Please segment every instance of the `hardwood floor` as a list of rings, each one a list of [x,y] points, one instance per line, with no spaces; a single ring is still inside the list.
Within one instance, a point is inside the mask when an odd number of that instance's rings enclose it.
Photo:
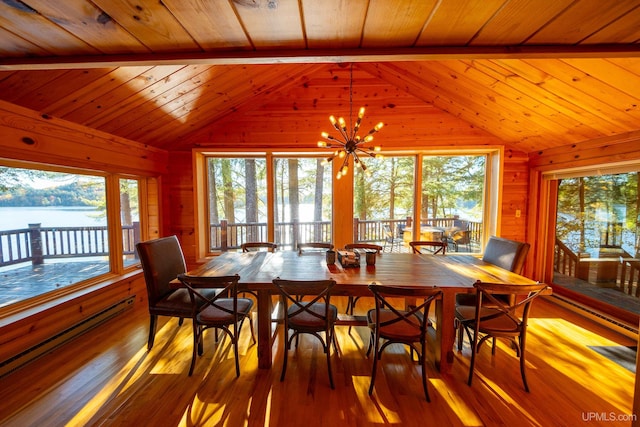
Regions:
[[[134,307],[26,366],[0,379],[0,426],[232,426],[251,425],[288,426],[344,425],[365,426],[392,425],[473,426],[516,425],[521,426],[630,425],[635,375],[625,368],[593,351],[587,346],[633,346],[635,342],[547,301],[534,303],[527,352],[527,372],[531,393],[524,392],[517,358],[506,343],[500,343],[496,355],[492,358],[489,347],[483,348],[478,356],[476,374],[471,387],[467,386],[469,347],[458,353],[451,373],[443,377],[431,364],[429,368],[431,404],[424,401],[418,364],[409,362],[408,352],[399,345],[383,355],[373,396],[368,395],[371,360],[364,357],[368,340],[368,328],[336,328],[341,352],[333,360],[335,391],[329,388],[325,358],[314,338],[306,336],[301,339],[298,350],[291,352],[285,382],[279,382],[282,355],[279,338],[274,342],[274,366],[271,370],[257,369],[256,345],[251,344],[248,326],[242,331],[240,349],[241,377],[236,379],[232,351],[227,339],[215,346],[212,334],[205,335],[205,355],[197,360],[194,376],[188,377],[192,339],[190,322],[179,328],[175,319],[161,321],[153,350],[146,352],[148,316],[145,306]],[[347,299],[333,298],[344,309]],[[623,422],[613,422],[612,417],[628,418]],[[358,307],[362,310],[368,305],[364,299]]]

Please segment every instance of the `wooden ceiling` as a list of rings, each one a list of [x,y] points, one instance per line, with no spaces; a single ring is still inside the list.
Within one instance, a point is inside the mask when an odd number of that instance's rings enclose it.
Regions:
[[[2,0],[0,8],[0,99],[118,136],[168,150],[182,150],[197,146],[314,147],[320,131],[329,129],[328,115],[349,115],[349,78],[353,64],[353,109],[367,105],[364,127],[382,120],[387,125],[381,133],[385,145],[410,146],[417,143],[443,146],[501,142],[526,153],[640,131],[640,0],[404,0],[241,0],[219,1],[185,0]]]

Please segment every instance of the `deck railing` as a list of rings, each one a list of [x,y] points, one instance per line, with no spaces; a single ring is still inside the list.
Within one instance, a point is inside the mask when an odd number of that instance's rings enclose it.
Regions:
[[[223,251],[239,249],[243,242],[268,240],[267,227],[267,222],[245,223],[231,223],[226,220],[221,220],[219,224],[210,224],[210,251]],[[275,243],[283,250],[296,248],[298,243],[317,242],[330,242],[332,234],[331,221],[322,221],[318,222],[275,222]],[[362,220],[355,217],[353,221],[353,242],[360,242],[383,243],[386,237],[385,226],[397,233],[396,237],[401,236],[404,229],[412,226],[413,221],[411,217],[400,219]],[[437,218],[425,220],[425,224],[446,229],[456,226],[470,231],[472,241],[479,242],[482,231],[482,224],[475,222],[453,218]]]
[[[42,227],[38,224],[30,224],[29,228],[0,231],[0,267],[26,262],[41,264],[47,259],[105,256],[109,254],[108,230],[106,226],[76,227]],[[223,219],[219,224],[211,224],[210,229],[211,251],[223,251],[239,249],[242,243],[250,241],[267,241],[267,223],[230,223]],[[317,242],[330,242],[332,234],[331,221],[307,222],[279,222],[275,224],[275,241],[283,250],[296,248],[298,243]],[[403,219],[361,220],[354,218],[353,224],[353,241],[378,243],[382,244],[385,240],[385,225],[400,235],[404,229],[412,226],[412,217]],[[470,229],[472,241],[479,242],[482,228],[480,223],[452,218],[427,219],[424,223],[435,227],[448,228],[458,226]],[[140,239],[139,232],[139,222],[129,226],[123,226],[123,254],[136,256],[135,245]]]
[[[104,226],[74,227],[42,227],[38,224],[29,224],[29,228],[21,229],[0,231],[0,267],[26,262],[31,262],[35,265],[43,263],[45,259],[107,256],[109,253],[108,228]],[[123,239],[123,254],[136,256],[135,243],[140,240],[139,229],[139,222],[132,225],[122,227]]]
[[[602,247],[602,257],[598,258],[581,257],[556,238],[554,249],[554,271],[565,276],[571,277],[603,287],[613,288],[631,296],[640,297],[640,261],[620,249],[610,256],[606,251],[612,248]]]

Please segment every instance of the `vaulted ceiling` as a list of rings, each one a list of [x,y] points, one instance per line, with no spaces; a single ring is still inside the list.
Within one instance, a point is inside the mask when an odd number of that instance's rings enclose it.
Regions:
[[[196,146],[313,147],[321,131],[329,129],[329,114],[349,116],[351,96],[354,110],[365,104],[367,110],[363,127],[384,121],[384,145],[409,146],[416,143],[444,146],[502,142],[525,153],[640,131],[640,0],[482,0],[396,0],[232,0],[228,1],[176,0],[67,0],[1,0],[0,9],[0,99],[108,133],[164,149],[183,150]],[[349,91],[351,74],[353,78],[352,96]]]

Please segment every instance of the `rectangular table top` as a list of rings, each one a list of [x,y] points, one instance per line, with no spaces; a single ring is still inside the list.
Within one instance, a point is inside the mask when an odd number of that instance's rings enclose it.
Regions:
[[[293,251],[273,252],[225,253],[212,259],[198,268],[189,272],[192,276],[209,276],[235,274],[240,274],[240,284],[252,289],[260,289],[271,288],[273,278],[293,280],[313,280],[334,279],[337,283],[335,293],[344,293],[354,295],[368,293],[367,285],[373,282],[402,286],[435,286],[454,289],[458,292],[472,291],[474,281],[479,280],[490,282],[533,283],[532,280],[487,263],[472,255],[442,255],[395,253],[385,253],[378,256],[375,266],[367,266],[363,259],[360,267],[344,268],[338,263],[327,265],[324,252],[311,252],[299,254]]]

